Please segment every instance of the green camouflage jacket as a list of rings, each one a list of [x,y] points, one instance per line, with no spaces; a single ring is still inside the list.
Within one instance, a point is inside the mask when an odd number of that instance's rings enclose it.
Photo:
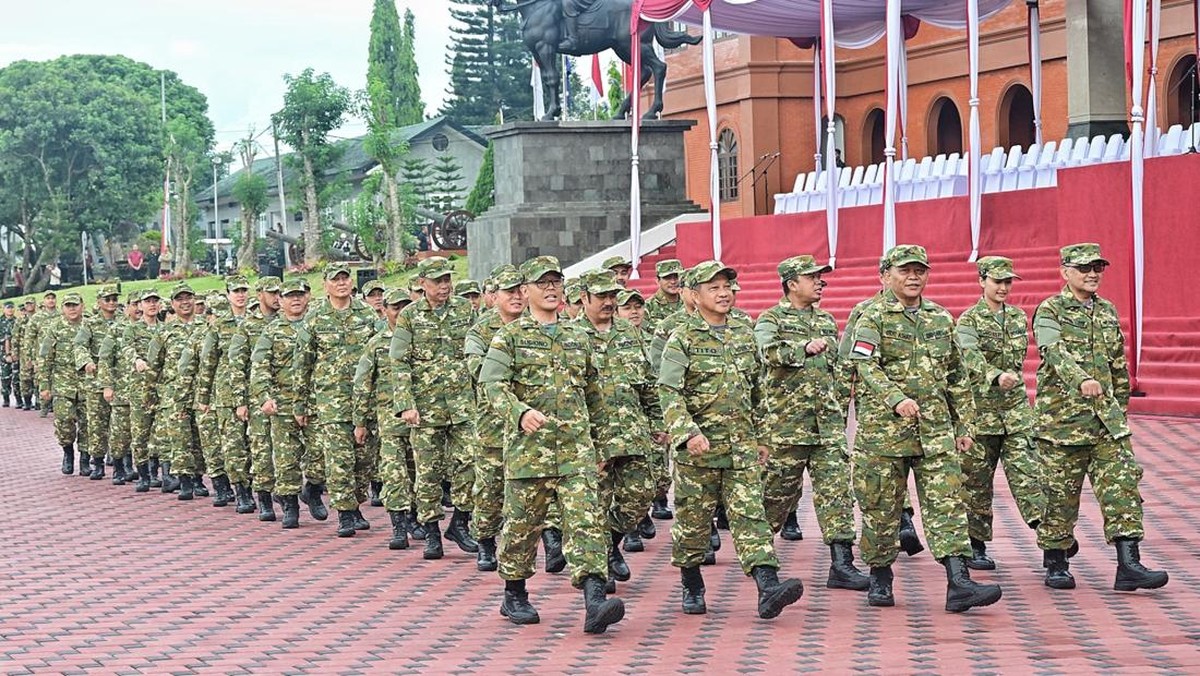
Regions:
[[[84,395],[84,386],[82,380],[82,373],[77,366],[75,354],[75,337],[79,330],[81,322],[70,323],[61,316],[44,322],[40,332],[41,338],[37,368],[37,379],[40,391],[50,391],[55,398],[75,399]]]
[[[164,324],[160,322],[150,326],[143,321],[132,322],[125,330],[121,339],[121,356],[118,360],[118,364],[123,362],[129,365],[129,395],[131,405],[143,405],[150,409],[157,405],[156,389],[155,387],[159,374],[151,365],[150,345],[156,336],[163,331]],[[136,362],[140,359],[150,367],[140,373],[136,372]]]
[[[397,321],[390,347],[390,356],[394,361],[396,414],[415,408],[420,414],[420,427],[442,426],[464,422],[473,419],[475,400],[464,352],[466,336],[474,321],[474,312],[470,302],[463,298],[452,296],[440,312],[435,312],[424,298],[404,308]]]
[[[664,430],[656,386],[638,329],[626,320],[614,317],[610,331],[598,332],[584,313],[574,321],[591,338],[593,361],[597,372],[595,384],[589,390],[593,443],[601,458],[605,460],[617,457],[646,455],[652,444],[651,433]]]
[[[488,448],[503,448],[506,444],[506,434],[512,431],[507,429],[508,420],[492,410],[479,378],[480,373],[492,339],[505,322],[497,311],[492,310],[481,315],[468,332],[465,342],[464,351],[468,370],[476,389],[476,426],[481,446]]]
[[[40,347],[42,343],[41,336],[42,329],[49,322],[61,315],[56,311],[50,312],[40,307],[27,321],[22,331],[22,343],[21,350],[22,358],[31,361],[36,369],[36,361],[39,357]]]
[[[381,435],[386,431],[393,434],[403,430],[408,426],[395,414],[395,392],[396,380],[394,362],[389,356],[390,346],[395,332],[385,324],[384,328],[369,339],[358,362],[354,375],[354,401],[353,422],[356,427],[366,427],[379,426]]]
[[[235,316],[230,313],[223,313],[204,331],[199,357],[199,364],[197,378],[197,405],[210,405],[217,408],[235,408],[239,405],[234,387],[236,366],[229,357],[229,350],[245,318]]]
[[[174,321],[165,324],[162,330],[151,338],[147,351],[150,370],[158,374],[155,390],[159,408],[175,411],[190,411],[194,402],[194,386],[197,360],[194,356],[196,345],[193,339],[194,334],[205,329],[204,323],[199,319],[193,318],[190,322]]]
[[[662,321],[673,314],[684,309],[683,301],[678,295],[673,302],[660,288],[646,300],[644,308],[643,325],[645,331],[650,335],[654,335],[657,325]]]
[[[130,404],[130,393],[133,386],[135,373],[132,362],[128,361],[122,350],[124,337],[133,324],[121,314],[113,329],[102,339],[97,356],[97,368],[96,375],[97,385],[100,389],[113,388],[114,396],[111,404],[115,406],[126,406]]]
[[[688,315],[673,331],[664,348],[658,382],[663,415],[676,463],[709,468],[746,469],[757,465],[757,446],[770,444],[764,429],[761,387],[762,364],[752,327],[747,323],[730,317],[724,329],[711,328],[700,315]],[[711,450],[699,455],[691,455],[686,448],[687,440],[697,434],[705,434]]]
[[[281,313],[266,325],[258,336],[252,350],[249,383],[249,407],[257,411],[266,400],[274,399],[276,406],[276,415],[295,415],[301,401],[299,374],[296,369],[296,352],[304,319],[290,321]]]
[[[14,364],[18,363],[21,357],[22,335],[28,320],[23,316],[17,316],[14,321],[10,338],[9,348]]]
[[[296,414],[312,416],[320,422],[350,423],[353,419],[353,375],[365,346],[375,332],[376,313],[356,297],[345,310],[337,310],[327,301],[308,314],[298,333],[298,346],[295,357],[298,361],[299,395]]]
[[[586,389],[596,376],[589,336],[571,322],[542,327],[529,313],[500,328],[492,339],[479,376],[492,409],[506,420],[513,433],[508,437],[504,452],[505,479],[543,478],[596,473],[599,460],[591,440],[591,416]],[[546,424],[533,435],[520,431],[520,418],[532,407],[547,416]]]
[[[660,371],[663,351],[672,332],[683,322],[692,315],[682,309],[664,318],[654,326],[649,348],[648,355],[653,373],[657,375]]]
[[[982,299],[962,314],[957,323],[958,342],[963,351],[963,358],[971,374],[976,409],[975,432],[981,435],[997,435],[1030,432],[1033,426],[1033,412],[1022,380],[1021,384],[1007,391],[1001,389],[996,381],[1002,373],[1008,372],[1022,377],[1024,360],[1029,344],[1027,316],[1022,309],[1006,304],[1000,314],[992,313],[986,300]]]
[[[107,320],[99,313],[85,315],[75,338],[75,356],[77,368],[81,370],[82,384],[89,390],[95,392],[102,391],[106,385],[99,377],[99,362],[102,345],[106,339],[120,333],[124,327],[123,315],[117,312],[111,320]],[[88,364],[95,364],[98,370],[89,376],[84,370]]]
[[[1125,342],[1115,305],[1096,295],[1090,307],[1075,299],[1068,288],[1061,293],[1042,302],[1035,313],[1034,331],[1041,358],[1037,374],[1036,417],[1036,437],[1060,445],[1090,445],[1109,437],[1117,439],[1132,435],[1126,417],[1131,385],[1124,349]],[[1081,382],[1092,378],[1102,384],[1103,396],[1093,399],[1084,398],[1080,391]]]
[[[886,291],[879,299],[865,308],[856,324],[849,358],[857,367],[856,413],[858,422],[855,446],[865,452],[886,457],[902,457],[955,452],[955,436],[973,437],[974,406],[969,376],[956,341],[953,318],[943,307],[923,298],[915,312],[907,312],[891,291]],[[903,418],[893,411],[906,398],[912,398],[920,408],[919,418]]]
[[[763,394],[766,408],[765,429],[773,447],[793,445],[845,445],[845,418],[848,390],[838,352],[836,323],[832,315],[816,307],[800,311],[784,300],[761,314],[755,326],[755,337],[765,364]],[[827,349],[818,355],[807,355],[806,350],[807,343],[822,337],[827,341]]]
[[[229,375],[228,388],[225,392],[230,398],[230,405],[234,408],[245,406],[252,408],[249,396],[249,381],[252,349],[266,325],[277,317],[278,313],[266,316],[259,309],[253,312],[248,312],[236,329],[229,336],[228,347],[224,349],[224,357],[228,362]]]

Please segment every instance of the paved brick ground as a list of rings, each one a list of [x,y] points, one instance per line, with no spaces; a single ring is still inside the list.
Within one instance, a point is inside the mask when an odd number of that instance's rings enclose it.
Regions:
[[[699,618],[678,613],[677,573],[671,568],[665,527],[642,554],[629,555],[635,578],[620,588],[628,608],[627,619],[599,638],[582,635],[582,599],[562,575],[539,574],[529,585],[543,624],[516,628],[497,614],[503,586],[495,575],[475,572],[472,555],[453,551],[441,562],[424,562],[418,550],[388,552],[385,512],[367,507],[374,529],[348,541],[333,537],[334,522],[314,523],[302,511],[302,528],[290,532],[199,499],[188,504],[156,492],[139,496],[130,488],[61,475],[49,423],[31,414],[3,408],[0,412],[0,497],[8,511],[0,528],[0,673],[396,673],[471,672],[729,673],[833,671],[986,673],[1143,672],[1193,674],[1200,672],[1200,583],[1196,568],[1200,542],[1200,422],[1144,418],[1136,421],[1138,453],[1146,469],[1147,563],[1171,570],[1171,584],[1154,592],[1122,595],[1111,590],[1115,556],[1104,542],[1094,501],[1086,498],[1080,533],[1084,548],[1073,564],[1078,590],[1053,594],[1041,584],[1040,557],[1030,533],[1022,529],[1005,488],[1000,490],[996,573],[976,575],[1003,584],[1005,597],[997,606],[956,616],[943,612],[944,576],[927,553],[897,565],[897,608],[869,609],[862,594],[824,589],[827,558],[806,500],[805,542],[779,544],[785,572],[803,577],[806,596],[772,623],[756,619],[752,582],[739,573],[727,536],[716,567],[705,569],[710,613]]]

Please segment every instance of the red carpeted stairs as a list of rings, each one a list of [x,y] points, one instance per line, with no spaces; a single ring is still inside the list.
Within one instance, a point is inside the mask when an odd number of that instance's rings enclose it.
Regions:
[[[1139,371],[1138,388],[1148,396],[1132,399],[1131,412],[1200,416],[1200,318],[1148,318],[1144,319],[1143,355]],[[989,251],[985,253],[1012,257],[1021,278],[1015,284],[1009,301],[1025,310],[1031,321],[1038,303],[1062,290],[1057,247],[1028,248],[1019,252]],[[821,306],[833,314],[842,327],[855,303],[876,293],[880,287],[877,259],[839,258],[837,270],[825,276],[828,283]],[[956,317],[980,298],[980,287],[975,265],[965,261],[962,255],[936,255],[931,258],[932,269],[926,295],[931,300],[944,306]],[[738,306],[755,316],[778,301],[782,294],[774,260],[737,265],[741,290],[738,296]],[[656,290],[654,266],[658,261],[676,256],[675,246],[669,245],[642,259],[639,269],[640,278],[631,284],[648,295]],[[1037,352],[1032,342],[1025,363],[1025,379],[1032,395],[1038,363]],[[1102,293],[1113,293],[1114,289],[1102,288]],[[1129,337],[1129,325],[1125,323],[1124,329]]]

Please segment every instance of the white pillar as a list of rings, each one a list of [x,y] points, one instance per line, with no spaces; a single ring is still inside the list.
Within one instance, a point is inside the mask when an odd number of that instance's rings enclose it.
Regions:
[[[1028,6],[1028,29],[1029,51],[1034,118],[1035,141],[1039,147],[1043,144],[1041,111],[1042,105],[1042,63],[1040,45],[1040,12],[1037,0],[1027,0]]]
[[[1130,151],[1131,173],[1131,193],[1134,279],[1133,298],[1134,319],[1132,328],[1134,335],[1134,347],[1131,374],[1136,384],[1142,341],[1142,322],[1144,266],[1143,199],[1144,190],[1143,161],[1144,141],[1143,137],[1144,113],[1142,106],[1143,92],[1144,47],[1146,31],[1147,0],[1132,0],[1132,12],[1129,29],[1131,33],[1132,92]]]
[[[822,0],[822,28],[821,43],[824,59],[825,106],[826,118],[826,151],[824,160],[828,175],[826,183],[826,206],[829,265],[836,268],[836,255],[838,232],[838,189],[839,171],[836,165],[836,132],[835,109],[836,94],[835,83],[835,46],[833,22],[833,0]]]
[[[886,67],[886,88],[884,185],[883,209],[884,213],[883,236],[883,249],[884,253],[896,245],[895,183],[895,162],[896,150],[895,145],[900,61],[902,57],[903,34],[901,25],[900,0],[886,0],[886,42],[887,46]]]
[[[703,13],[703,33],[702,52],[704,87],[710,139],[710,199],[711,203],[710,214],[714,258],[719,260],[721,255],[721,202],[717,132],[717,116],[715,86],[715,71],[713,39],[714,32],[712,28],[710,11],[706,8]]]
[[[981,181],[980,168],[981,141],[979,111],[979,58],[979,19],[978,0],[967,0],[970,86],[969,104],[970,108],[969,135],[969,189],[970,223],[972,250],[968,260],[973,262],[978,258],[981,222]]]

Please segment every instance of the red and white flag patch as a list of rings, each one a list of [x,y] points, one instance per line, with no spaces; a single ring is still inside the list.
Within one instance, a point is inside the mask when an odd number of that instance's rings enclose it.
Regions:
[[[852,349],[852,353],[865,357],[872,357],[876,346],[868,341],[857,340]]]

